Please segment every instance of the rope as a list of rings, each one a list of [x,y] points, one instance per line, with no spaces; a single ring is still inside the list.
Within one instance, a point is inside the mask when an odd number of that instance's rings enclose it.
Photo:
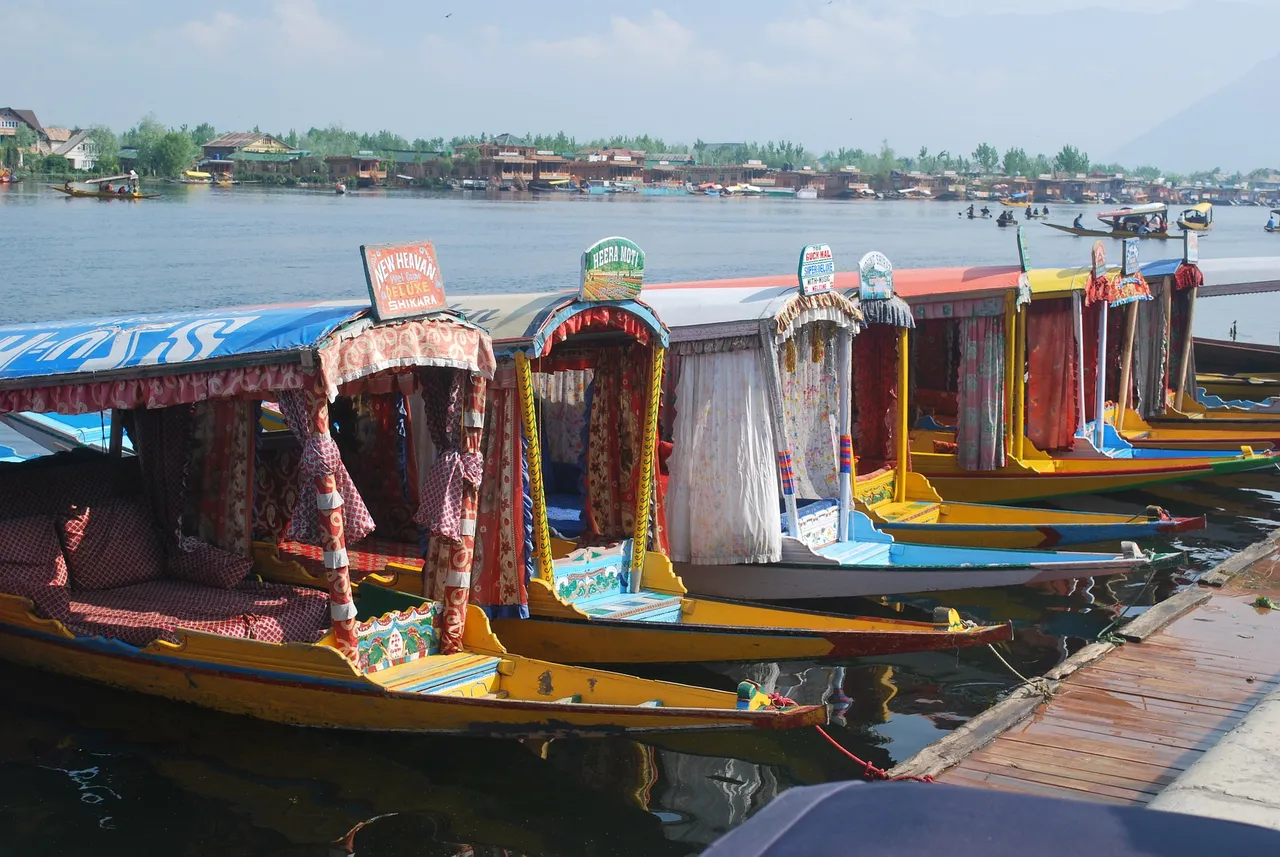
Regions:
[[[1000,654],[993,644],[986,644],[992,652],[1021,682],[1021,686],[1026,686],[1039,693],[1045,702],[1049,702],[1052,698],[1052,689],[1048,680],[1043,677],[1028,678],[1022,674]]]
[[[904,776],[890,777],[887,772],[871,763],[860,758],[841,745],[820,726],[815,726],[820,735],[843,755],[855,763],[864,767],[863,776],[869,779],[887,781],[911,781],[932,783],[936,781],[932,776]]]
[[[1157,570],[1154,566],[1150,572],[1147,579],[1135,600],[1125,606],[1118,616],[1099,633],[1096,639],[1102,642],[1121,643],[1126,642],[1121,638],[1108,632],[1126,619],[1129,610],[1144,598],[1154,579]]]

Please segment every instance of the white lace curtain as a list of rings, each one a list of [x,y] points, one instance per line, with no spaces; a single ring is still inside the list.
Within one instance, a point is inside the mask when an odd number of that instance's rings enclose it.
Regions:
[[[683,357],[675,399],[675,417],[666,513],[672,560],[705,564],[728,564],[779,561],[781,552],[781,525],[778,479],[768,403],[768,379],[761,366],[761,351],[757,349],[714,353],[694,354]]]
[[[831,499],[839,496],[838,469],[839,408],[840,398],[837,377],[837,329],[830,323],[816,323],[803,326],[790,342],[780,345],[778,351],[784,422],[792,457],[797,497],[804,499]]]

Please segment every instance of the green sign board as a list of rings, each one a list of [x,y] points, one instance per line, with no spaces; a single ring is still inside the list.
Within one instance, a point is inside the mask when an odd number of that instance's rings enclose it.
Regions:
[[[610,237],[596,242],[583,253],[579,299],[586,301],[613,301],[635,299],[641,292],[645,262],[645,254],[639,246],[630,240],[619,237]]]

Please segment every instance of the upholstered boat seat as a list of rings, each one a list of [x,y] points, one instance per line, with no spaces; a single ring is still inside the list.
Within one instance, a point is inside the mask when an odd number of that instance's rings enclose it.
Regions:
[[[57,616],[77,635],[106,637],[142,647],[157,639],[176,641],[178,628],[276,643],[318,641],[329,628],[329,604],[327,594],[318,590],[252,581],[242,582],[236,589],[226,590],[175,580],[158,580],[108,590],[71,591],[65,618]]]

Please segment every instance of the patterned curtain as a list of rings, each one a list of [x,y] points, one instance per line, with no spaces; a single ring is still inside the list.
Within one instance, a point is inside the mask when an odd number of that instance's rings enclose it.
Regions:
[[[1043,451],[1070,450],[1074,445],[1077,426],[1077,367],[1074,327],[1074,301],[1070,298],[1032,302],[1028,308],[1028,370],[1026,427],[1028,440]]]
[[[526,506],[526,469],[517,392],[514,371],[508,366],[505,372],[500,371],[488,388],[483,437],[484,471],[479,498],[475,544],[472,561],[472,599],[493,618],[528,617],[527,586],[532,573],[532,505]]]
[[[1170,320],[1165,316],[1163,295],[1166,288],[1172,288],[1172,284],[1161,278],[1150,283],[1153,300],[1139,302],[1137,306],[1138,318],[1134,355],[1134,379],[1136,390],[1136,399],[1133,406],[1143,418],[1147,418],[1163,413],[1165,408],[1166,390],[1169,386],[1170,353],[1169,348]]]
[[[611,542],[631,537],[635,522],[636,494],[639,474],[637,466],[643,441],[644,412],[648,399],[648,373],[651,356],[649,347],[638,345],[604,349],[600,354],[592,386],[590,422],[588,430],[586,518],[590,532],[597,540]]]
[[[364,394],[355,400],[354,419],[353,454],[343,458],[349,462],[352,477],[378,525],[380,536],[402,542],[416,543],[418,539],[417,525],[412,518],[419,508],[419,485],[406,401],[400,392]]]
[[[1082,333],[1084,341],[1085,381],[1085,419],[1090,421],[1095,418],[1096,384],[1097,379],[1099,319],[1102,305],[1102,301],[1094,301],[1082,311]],[[1118,396],[1125,318],[1126,313],[1122,310],[1110,310],[1108,314],[1105,400],[1111,402],[1117,401]]]
[[[338,497],[325,499],[343,510],[343,536],[347,545],[358,542],[374,530],[374,522],[343,462],[336,443],[328,434],[328,408],[323,408],[326,433],[313,434],[313,410],[318,414],[321,406],[312,407],[310,399],[320,394],[301,391],[282,391],[278,400],[286,423],[302,445],[299,466],[299,484],[297,505],[290,521],[287,537],[305,544],[324,547],[327,533],[321,528],[314,483],[323,474],[332,474]]]
[[[186,501],[182,523],[183,533],[240,556],[250,556],[253,523],[255,439],[254,430],[258,414],[257,403],[248,400],[220,399],[196,403],[192,410],[191,446],[187,464]]]
[[[899,328],[887,325],[870,325],[854,338],[853,382],[856,416],[856,451],[858,458],[858,473],[866,473],[876,470],[895,457],[894,442],[898,393],[896,388]]]
[[[595,373],[590,369],[562,370],[550,373],[534,372],[533,377],[534,391],[538,401],[540,437],[543,445],[544,461],[570,464],[585,469],[589,411],[588,391]]]
[[[176,547],[181,536],[181,526],[187,478],[187,469],[192,437],[192,408],[188,404],[155,409],[137,409],[128,413],[132,421],[131,431],[142,477],[144,494],[160,529],[165,534],[166,548]]]
[[[838,452],[840,395],[836,381],[837,369],[836,326],[827,322],[816,322],[801,327],[794,337],[780,346],[780,373],[784,423],[793,461],[797,497],[811,499],[838,498]]]
[[[257,451],[255,465],[255,488],[254,537],[276,543],[284,541],[299,498],[299,480],[298,471],[301,453],[300,445],[266,447],[264,443],[265,433],[256,425]]]
[[[960,321],[961,354],[958,381],[959,413],[957,431],[958,465],[967,470],[995,470],[1005,464],[1003,421],[1004,417],[1005,345],[1004,317],[968,317]]]

